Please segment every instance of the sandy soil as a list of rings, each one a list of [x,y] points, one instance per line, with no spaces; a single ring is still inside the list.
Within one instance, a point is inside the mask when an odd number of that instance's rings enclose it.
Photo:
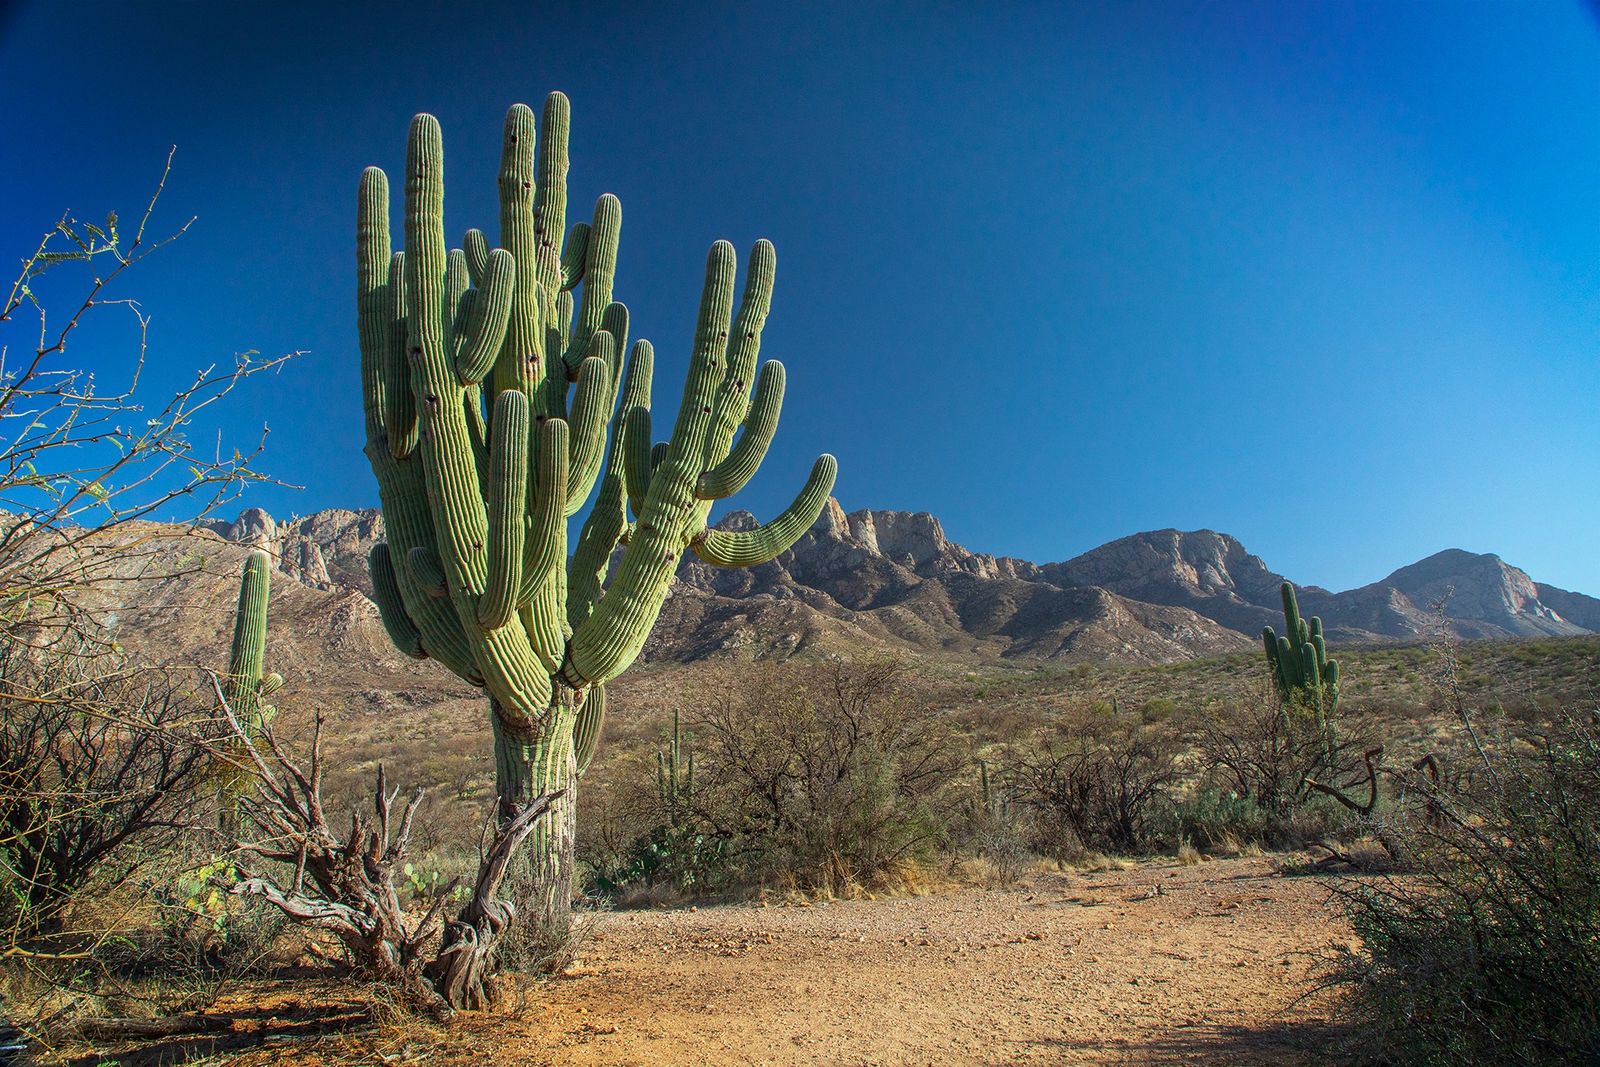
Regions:
[[[236,1009],[234,1032],[182,1050],[217,1063],[314,1067],[336,1064],[654,1065],[1327,1064],[1342,1037],[1325,998],[1305,999],[1316,954],[1349,937],[1315,879],[1277,876],[1269,859],[1252,858],[1180,866],[1163,862],[1099,873],[1037,874],[1012,889],[953,889],[925,897],[624,912],[603,916],[579,964],[563,979],[539,983],[517,980],[500,1012],[465,1015],[448,1028],[396,1025],[350,1029],[360,1017],[322,1002],[312,1008],[304,988],[256,989]],[[174,1043],[121,1054],[121,1064],[172,1061]]]

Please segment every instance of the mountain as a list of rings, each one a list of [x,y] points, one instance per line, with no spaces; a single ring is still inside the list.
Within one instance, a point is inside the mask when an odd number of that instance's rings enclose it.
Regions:
[[[1398,570],[1381,581],[1338,595],[1329,616],[1341,627],[1367,631],[1380,636],[1404,636],[1428,630],[1442,609],[1452,631],[1463,638],[1491,638],[1577,635],[1592,629],[1566,618],[1556,607],[1544,601],[1539,589],[1526,573],[1492,554],[1477,554],[1450,548]],[[1568,593],[1568,597],[1585,600],[1600,609],[1600,601]]]
[[[719,656],[758,657],[838,653],[869,647],[962,657],[1165,662],[1250,649],[1264,625],[1281,626],[1280,575],[1230,535],[1211,531],[1160,530],[1130,535],[1063,562],[1041,564],[971,551],[947,538],[938,519],[927,513],[863,510],[847,514],[831,499],[817,523],[788,551],[770,563],[746,570],[720,570],[687,555],[644,654],[647,661],[684,662]],[[1526,573],[1495,556],[1450,549],[1398,570],[1379,582],[1337,594],[1313,585],[1298,585],[1302,610],[1320,615],[1333,642],[1424,638],[1437,630],[1441,600],[1445,627],[1460,638],[1553,636],[1600,631],[1600,599],[1535,583]],[[210,530],[226,540],[267,548],[280,559],[280,570],[313,589],[370,592],[365,556],[384,533],[378,512],[334,509],[281,522],[252,508],[231,523],[211,523]],[[746,512],[732,512],[718,523],[726,529],[748,528],[756,520]]]
[[[1338,594],[1314,585],[1296,583],[1302,611],[1321,616],[1332,641],[1410,640],[1436,632],[1441,604],[1446,628],[1457,637],[1468,639],[1571,635],[1600,630],[1600,600],[1534,583],[1525,572],[1492,555],[1449,549],[1399,569],[1380,581]],[[1280,586],[1285,579],[1231,536],[1207,530],[1184,532],[1170,529],[1129,535],[1062,563],[1045,564],[1039,571],[1045,580],[1064,587],[1097,586],[1132,599],[1186,608],[1241,633],[1258,634],[1264,625],[1282,626]]]

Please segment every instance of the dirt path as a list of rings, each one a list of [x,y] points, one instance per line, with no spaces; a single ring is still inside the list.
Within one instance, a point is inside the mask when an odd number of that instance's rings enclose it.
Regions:
[[[746,905],[610,915],[570,978],[526,987],[521,1005],[499,1014],[466,1017],[444,1032],[396,1032],[330,1047],[324,1038],[294,1056],[281,1047],[265,1062],[310,1064],[352,1061],[439,1064],[617,1065],[1188,1064],[1321,1064],[1333,1061],[1327,1045],[1337,1037],[1322,1001],[1295,1003],[1308,986],[1312,954],[1347,936],[1314,879],[1277,877],[1263,858],[1191,865],[1148,864],[1120,872],[1040,875],[1010,890],[961,889],[925,897],[762,907]]]

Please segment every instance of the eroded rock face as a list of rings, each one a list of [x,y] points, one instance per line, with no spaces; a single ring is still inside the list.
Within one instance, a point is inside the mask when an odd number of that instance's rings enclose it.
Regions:
[[[277,538],[277,525],[271,515],[262,508],[248,508],[241,511],[237,519],[231,523],[211,522],[206,525],[227,540],[251,547],[270,550]]]
[[[646,648],[647,658],[689,660],[705,656],[778,657],[809,649],[858,650],[872,646],[1030,657],[1166,661],[1252,648],[1263,625],[1281,627],[1280,576],[1227,533],[1159,530],[1124,537],[1064,562],[1043,565],[971,551],[949,539],[932,514],[881,510],[846,512],[831,498],[815,524],[790,550],[768,564],[748,569],[717,569],[686,553],[660,622]],[[1463,637],[1554,635],[1600,630],[1600,599],[1539,585],[1495,556],[1447,550],[1400,570],[1379,582],[1342,593],[1300,585],[1301,609],[1322,616],[1333,641],[1420,637],[1437,629],[1435,603],[1448,593],[1445,610],[1450,630]],[[246,509],[234,523],[210,524],[223,537],[275,553],[282,571],[314,589],[370,591],[366,556],[385,533],[378,511],[333,509],[279,523],[261,509]],[[758,520],[747,511],[732,511],[716,524],[725,530],[750,529]]]
[[[384,539],[382,515],[375,509],[329,509],[280,523],[261,508],[245,509],[233,523],[213,522],[205,525],[226,540],[268,551],[276,559],[279,571],[316,589],[349,588],[370,596],[371,589],[366,560],[373,544]]]

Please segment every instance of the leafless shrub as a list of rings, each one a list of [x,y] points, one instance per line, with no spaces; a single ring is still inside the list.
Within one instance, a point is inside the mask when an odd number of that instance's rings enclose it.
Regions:
[[[92,932],[68,929],[64,922],[75,900],[88,887],[104,893],[123,885],[155,852],[172,845],[180,833],[205,821],[195,793],[208,765],[204,752],[188,739],[196,717],[208,712],[170,674],[146,670],[109,671],[100,656],[72,657],[59,645],[46,654],[0,640],[0,922],[0,955],[79,950],[76,940]]]
[[[918,696],[903,665],[888,659],[865,662],[745,666],[684,719],[696,733],[696,785],[687,813],[697,832],[728,843],[721,859],[746,880],[790,880],[801,889],[840,893],[891,875],[905,860],[926,855],[946,834],[945,790],[965,764],[944,720]]]
[[[1033,814],[1039,851],[1059,859],[1071,859],[1087,848],[1129,853],[1150,845],[1152,822],[1165,789],[1178,778],[1179,736],[1162,721],[1149,722],[1100,706],[1071,710],[1056,722],[1055,735],[1046,738],[1036,750],[1020,752],[1014,776],[1017,797]]]
[[[408,913],[399,893],[415,816],[424,794],[419,788],[400,809],[380,764],[372,799],[372,815],[352,812],[348,831],[334,831],[322,799],[323,760],[320,716],[305,768],[284,750],[271,728],[246,730],[236,719],[214,677],[213,689],[234,736],[211,747],[214,758],[244,758],[255,775],[256,788],[239,799],[240,837],[233,893],[262,897],[295,922],[327,929],[340,939],[356,974],[394,989],[408,1006],[443,1017],[456,1008],[482,1008],[488,1001],[485,981],[492,972],[498,940],[515,918],[514,905],[498,896],[512,858],[554,797],[541,796],[496,825],[481,852],[476,879],[459,911],[447,921],[442,915],[456,882],[443,886],[420,916]]]
[[[1272,844],[1300,844],[1350,820],[1338,813],[1349,806],[1332,800],[1334,794],[1353,798],[1368,782],[1366,754],[1381,749],[1371,741],[1369,726],[1359,715],[1346,711],[1325,728],[1318,728],[1314,709],[1293,701],[1285,702],[1267,686],[1261,686],[1247,699],[1214,703],[1188,718],[1186,725],[1199,766],[1202,790],[1211,790],[1248,804],[1261,813],[1260,833]]]
[[[108,607],[93,594],[108,581],[130,582],[149,577],[157,552],[149,529],[123,538],[112,534],[143,518],[169,518],[174,507],[196,520],[236,496],[249,483],[264,480],[253,468],[266,434],[247,452],[218,445],[209,452],[190,436],[197,419],[254,374],[278,369],[290,356],[260,360],[247,353],[224,365],[204,367],[169,398],[150,405],[139,388],[147,357],[147,318],[132,298],[113,295],[127,271],[187,230],[187,222],[166,238],[151,240],[146,232],[170,167],[169,163],[130,236],[113,212],[101,226],[64,215],[26,257],[0,308],[0,326],[18,327],[30,318],[38,329],[21,341],[10,329],[0,336],[0,634],[42,648],[69,632],[79,639],[113,644],[95,613]],[[69,348],[87,319],[113,307],[131,316],[134,334],[133,351],[120,368],[118,385],[66,359]],[[65,316],[48,315],[42,289],[72,290],[80,295],[67,299]]]

